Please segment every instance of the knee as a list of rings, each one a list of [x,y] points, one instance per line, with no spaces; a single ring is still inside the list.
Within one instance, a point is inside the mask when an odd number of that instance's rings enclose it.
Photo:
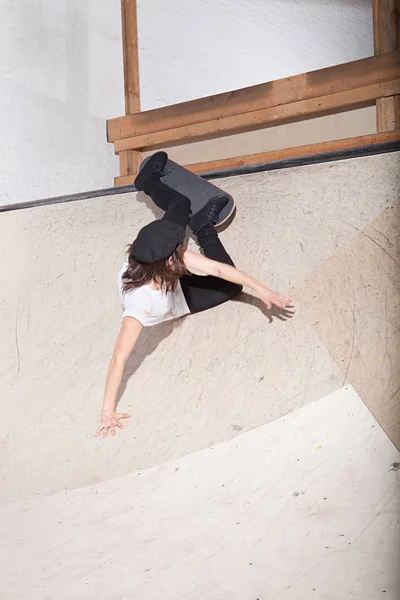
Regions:
[[[237,293],[236,295],[240,294],[243,290],[243,286],[241,285],[237,285]]]
[[[189,212],[191,207],[191,203],[189,199],[182,195],[178,195],[180,196],[175,196],[171,197],[168,203],[168,209],[172,207],[173,206],[178,206],[182,211],[184,210]]]
[[[191,203],[189,199],[187,197],[183,196],[177,200],[182,208],[183,209],[190,211],[191,207]]]
[[[221,302],[227,302],[233,300],[242,292],[243,288],[243,286],[229,282],[223,282],[229,284],[224,286],[224,298]]]
[[[230,298],[231,299],[233,299],[240,294],[243,290],[243,286],[238,284],[231,283],[229,292]]]

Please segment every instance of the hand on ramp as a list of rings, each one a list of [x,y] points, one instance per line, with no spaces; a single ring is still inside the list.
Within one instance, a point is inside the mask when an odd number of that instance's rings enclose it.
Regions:
[[[284,309],[292,306],[292,300],[290,296],[276,292],[264,286],[258,290],[259,295],[261,300],[263,301],[269,311],[273,304],[279,308]]]
[[[120,423],[120,419],[129,418],[132,416],[127,413],[118,413],[112,410],[103,410],[101,414],[101,422],[99,427],[96,431],[95,436],[97,437],[101,435],[104,439],[109,432],[114,436],[116,427],[120,429],[125,429],[124,424]]]

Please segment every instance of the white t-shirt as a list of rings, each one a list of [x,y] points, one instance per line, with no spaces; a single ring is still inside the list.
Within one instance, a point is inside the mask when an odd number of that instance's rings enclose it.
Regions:
[[[126,293],[122,292],[122,276],[126,269],[128,264],[126,260],[118,275],[118,282],[120,294],[124,310],[123,317],[128,316],[133,317],[145,326],[153,326],[164,321],[178,318],[190,312],[179,281],[176,290],[168,293],[162,290],[156,290],[147,285],[142,286]]]

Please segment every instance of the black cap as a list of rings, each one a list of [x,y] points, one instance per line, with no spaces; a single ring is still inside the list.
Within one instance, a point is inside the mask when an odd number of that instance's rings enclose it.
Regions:
[[[185,229],[167,220],[156,220],[141,229],[136,239],[133,244],[132,249],[133,256],[140,262],[149,263],[165,260],[171,256],[179,244],[183,242],[185,234]]]

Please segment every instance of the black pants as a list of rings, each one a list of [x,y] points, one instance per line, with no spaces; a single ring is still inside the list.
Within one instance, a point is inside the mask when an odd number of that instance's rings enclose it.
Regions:
[[[224,280],[213,276],[202,276],[193,275],[181,277],[180,282],[184,295],[191,313],[200,312],[219,305],[237,296],[242,290],[242,286]],[[144,189],[158,207],[165,211],[163,218],[181,226],[186,229],[190,214],[190,200],[185,196],[174,190],[157,179],[151,179],[146,182]],[[199,244],[207,258],[233,266],[233,262],[223,246],[213,225],[207,225],[200,230],[197,237]]]

